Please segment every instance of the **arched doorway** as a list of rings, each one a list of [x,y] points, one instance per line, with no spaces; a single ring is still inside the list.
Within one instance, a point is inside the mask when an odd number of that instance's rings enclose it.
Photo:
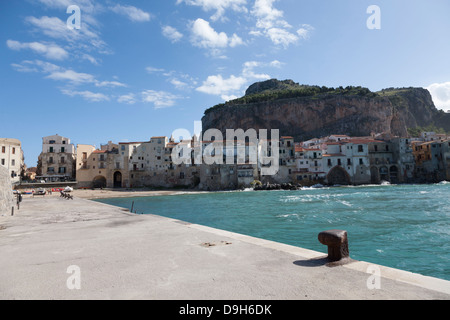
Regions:
[[[398,183],[399,177],[399,171],[397,167],[398,166],[391,166],[390,169],[390,182],[393,183]]]
[[[389,172],[387,167],[383,166],[379,168],[379,172],[380,180],[383,181],[390,181],[389,178]]]
[[[106,188],[107,179],[103,176],[98,176],[93,179],[93,187],[96,188]]]
[[[327,176],[327,180],[329,184],[336,185],[347,185],[351,184],[351,180],[349,174],[342,167],[338,166],[337,166],[330,170],[330,171],[328,175]]]
[[[376,184],[380,183],[380,180],[379,171],[377,167],[372,167],[370,168],[371,176],[371,182],[372,184]]]
[[[114,188],[121,188],[122,186],[122,176],[121,172],[118,171],[114,173]]]

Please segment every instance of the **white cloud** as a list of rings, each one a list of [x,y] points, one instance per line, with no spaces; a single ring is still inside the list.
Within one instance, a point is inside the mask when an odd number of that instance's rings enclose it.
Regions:
[[[298,36],[290,32],[285,29],[279,28],[274,28],[267,29],[266,34],[271,40],[275,45],[281,45],[286,48],[291,44],[293,44],[297,42],[299,38],[298,37]]]
[[[307,39],[309,38],[311,33],[314,29],[313,27],[307,24],[303,24],[301,28],[297,30],[297,33],[301,39]]]
[[[214,95],[222,95],[220,96],[228,95],[232,92],[239,91],[242,87],[247,81],[247,79],[241,76],[235,77],[237,76],[231,75],[229,78],[225,79],[220,75],[209,76],[203,83],[202,86],[198,87],[196,90],[203,93]]]
[[[151,74],[154,73],[164,72],[165,70],[161,68],[150,67],[146,67],[146,71]]]
[[[220,49],[223,49],[229,46],[232,47],[243,44],[243,40],[238,36],[234,34],[230,37],[224,32],[217,32],[210,26],[209,22],[199,18],[192,24],[191,31],[192,32],[191,43],[195,46],[203,48],[210,49],[213,54],[216,55],[220,52]]]
[[[181,97],[172,94],[168,92],[163,91],[147,90],[146,90],[141,93],[143,102],[152,103],[156,109],[171,107],[176,104],[176,100],[181,99]]]
[[[152,16],[148,13],[140,9],[133,6],[123,6],[118,4],[115,6],[109,8],[115,13],[124,15],[129,19],[134,22],[143,22],[150,21],[151,17]]]
[[[69,54],[66,50],[54,44],[46,44],[38,42],[34,42],[22,43],[18,41],[12,40],[7,40],[7,45],[10,49],[18,51],[24,49],[29,49],[35,52],[44,56],[49,59],[56,60],[63,60],[67,58]]]
[[[62,71],[59,71],[51,72],[46,78],[59,81],[68,81],[74,84],[90,83],[94,83],[95,79],[93,75],[84,73],[79,73],[72,70],[66,70]]]
[[[266,66],[273,67],[282,64],[278,61],[275,63],[264,63],[256,61],[248,61],[243,64],[243,68],[241,74],[238,76],[232,75],[225,79],[221,74],[209,76],[207,78],[200,87],[196,88],[197,91],[207,94],[220,96],[225,101],[231,100],[243,95],[245,86],[249,84],[249,82],[257,80],[266,80],[271,78],[268,74],[255,72],[255,68],[268,67]]]
[[[100,88],[106,88],[127,87],[126,84],[116,81],[101,81],[96,79],[94,75],[86,73],[81,73],[70,69],[66,69],[51,63],[38,60],[31,61],[26,59],[19,64],[10,64],[13,68],[20,72],[35,72],[45,74],[45,78],[57,81],[61,81],[69,84],[66,88],[61,89],[61,92],[66,95],[73,96],[81,96],[87,100],[96,102],[109,100],[109,97],[101,93],[94,93],[90,91],[74,91],[73,86],[91,85]]]
[[[177,0],[177,5],[184,2],[188,5],[202,7],[203,10],[207,12],[212,10],[216,11],[214,15],[209,18],[213,21],[216,21],[220,19],[225,21],[224,15],[226,10],[230,9],[236,12],[248,12],[246,6],[247,0]]]
[[[170,83],[176,87],[178,89],[185,89],[189,87],[189,85],[185,82],[179,80],[179,79],[174,78],[170,80]]]
[[[255,61],[244,62],[244,69],[243,67],[242,75],[247,79],[265,80],[270,79],[270,76],[266,74],[258,74],[254,72],[254,68],[256,68],[262,66],[262,63]]]
[[[274,61],[270,62],[270,66],[277,68],[280,68],[284,63],[281,62],[277,60],[272,60]]]
[[[256,29],[249,32],[250,35],[257,36],[265,36],[271,40],[276,45],[286,48],[291,45],[296,43],[301,39],[308,39],[313,28],[309,25],[305,24],[295,32],[291,32],[292,27],[288,22],[283,19],[284,15],[283,11],[279,10],[274,7],[274,3],[279,0],[256,0],[251,12],[256,19]]]
[[[263,29],[270,29],[276,25],[285,27],[289,26],[287,22],[282,19],[284,14],[283,12],[273,7],[273,3],[278,0],[256,0],[252,12],[257,18],[257,27]]]
[[[127,87],[127,85],[117,81],[95,81],[95,85],[98,87]]]
[[[170,26],[166,26],[162,27],[162,34],[167,38],[173,43],[180,41],[183,36],[183,35],[174,28]]]
[[[110,101],[109,97],[101,93],[96,93],[89,91],[75,91],[67,89],[62,89],[61,92],[66,95],[73,97],[74,96],[80,96],[86,100],[93,102]]]
[[[433,101],[437,108],[443,110],[447,112],[450,111],[450,82],[446,82],[442,83],[435,83],[425,88],[430,92],[431,96],[432,94]]]
[[[120,103],[133,104],[137,102],[135,95],[132,93],[125,95],[118,96],[120,97],[116,100]]]

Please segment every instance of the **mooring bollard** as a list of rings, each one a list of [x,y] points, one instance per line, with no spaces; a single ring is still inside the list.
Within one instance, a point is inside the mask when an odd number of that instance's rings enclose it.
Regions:
[[[324,245],[328,245],[328,260],[333,262],[342,260],[344,258],[349,258],[349,253],[348,242],[347,231],[341,230],[330,230],[319,233],[318,240]]]

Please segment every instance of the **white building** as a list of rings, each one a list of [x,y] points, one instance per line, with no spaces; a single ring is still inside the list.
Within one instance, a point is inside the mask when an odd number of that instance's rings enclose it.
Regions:
[[[71,144],[70,139],[68,138],[57,135],[43,137],[42,152],[39,157],[41,170],[41,174],[40,178],[50,181],[61,181],[70,180],[75,178],[75,173],[76,153],[74,144]]]
[[[20,175],[23,169],[24,165],[24,159],[20,141],[16,139],[0,138],[0,165],[8,169],[11,177],[12,183],[20,183]]]

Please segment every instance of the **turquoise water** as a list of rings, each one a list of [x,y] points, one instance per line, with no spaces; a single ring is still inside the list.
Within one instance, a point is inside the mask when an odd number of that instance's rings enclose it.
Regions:
[[[168,196],[105,199],[97,201],[129,209],[133,200],[137,213],[154,214],[288,244],[326,253],[328,249],[317,241],[318,232],[331,229],[343,229],[348,231],[350,254],[352,258],[435,277],[450,280],[450,182],[430,185],[409,185],[342,187],[307,189],[296,191],[252,191],[187,194]]]

